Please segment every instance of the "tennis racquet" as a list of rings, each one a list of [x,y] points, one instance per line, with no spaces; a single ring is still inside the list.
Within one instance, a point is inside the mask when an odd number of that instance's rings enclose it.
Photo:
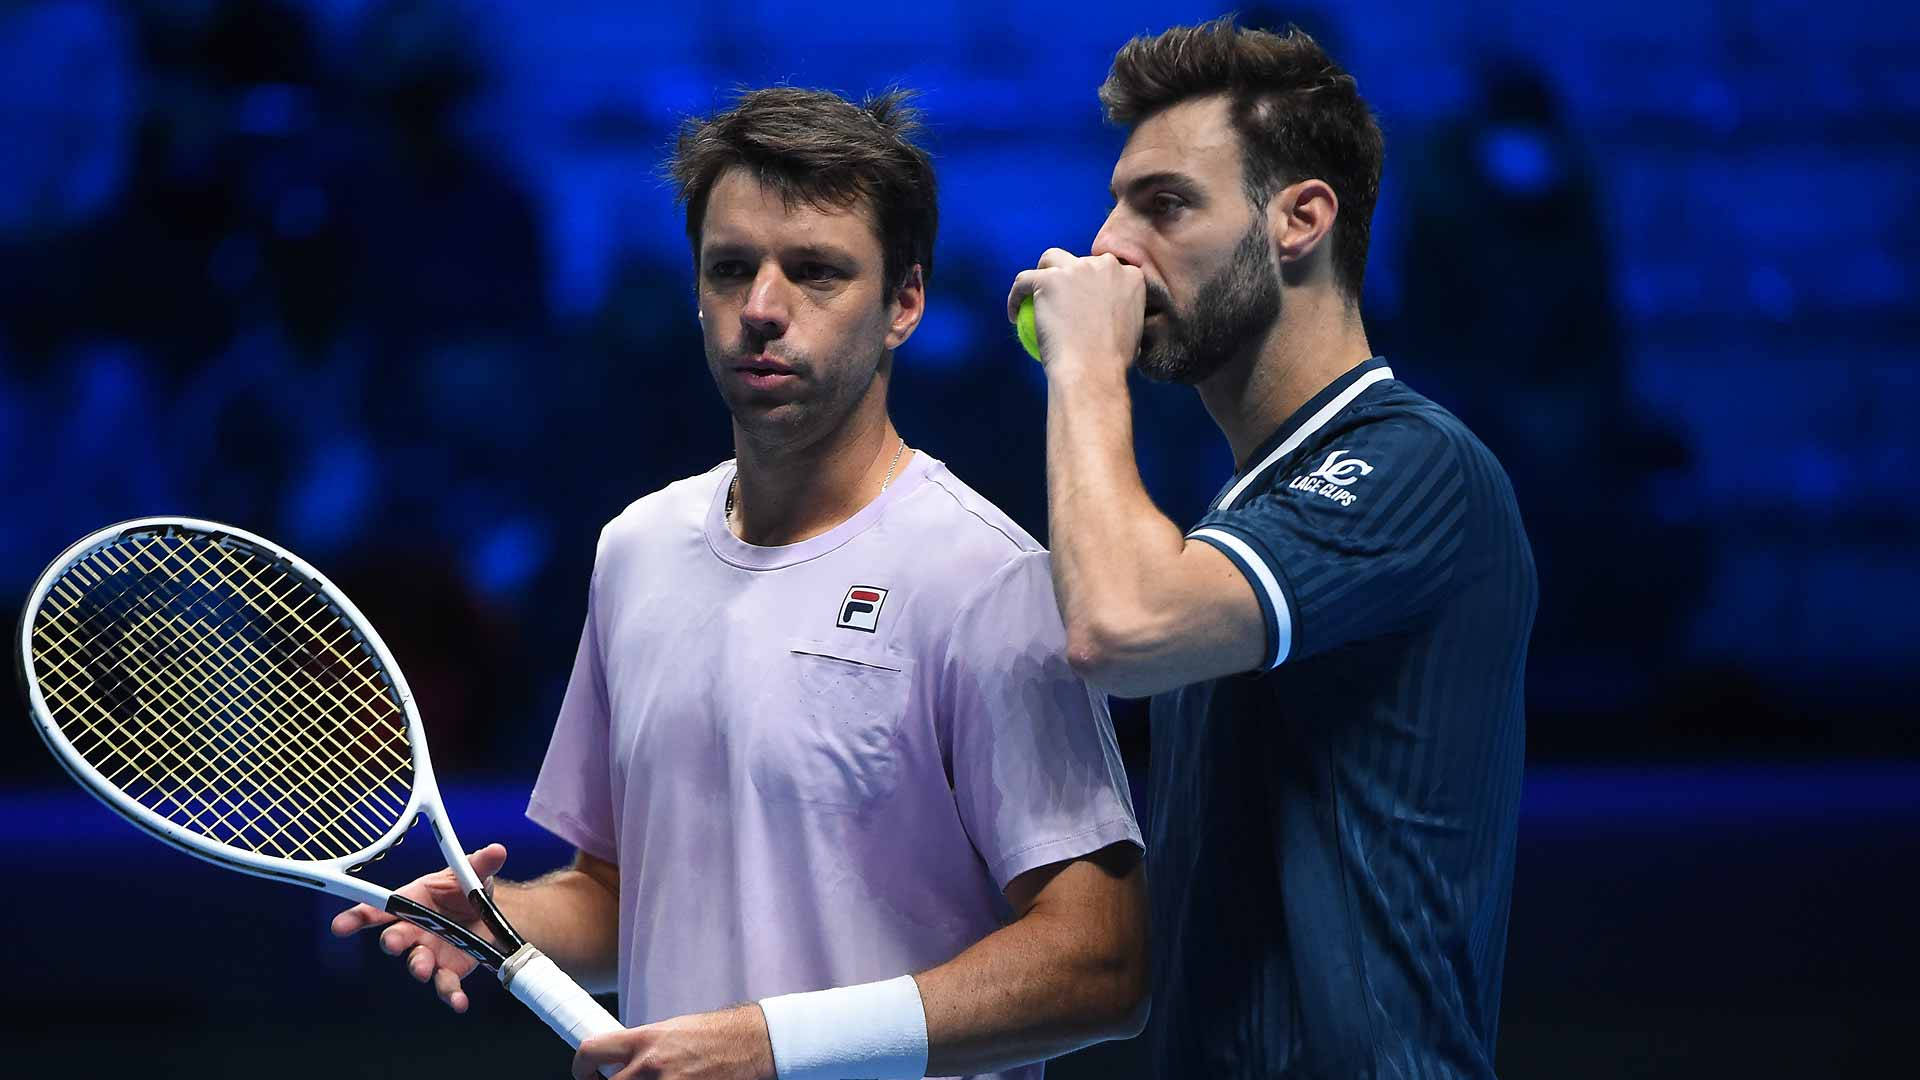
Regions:
[[[449,823],[430,762],[422,724],[406,682],[383,642],[351,602],[311,566],[269,541],[227,525],[184,518],[146,518],[109,526],[73,544],[40,576],[20,617],[18,659],[32,720],[57,759],[80,784],[135,825],[190,854],[239,872],[302,885],[387,911],[440,936],[472,956],[571,1045],[621,1025],[558,967],[513,930],[483,889]],[[500,945],[421,904],[354,875],[399,842],[422,815],[428,820],[442,854]]]

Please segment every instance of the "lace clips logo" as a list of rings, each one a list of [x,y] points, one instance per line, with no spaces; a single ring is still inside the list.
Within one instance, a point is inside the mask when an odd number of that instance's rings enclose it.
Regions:
[[[1348,451],[1338,449],[1331,452],[1319,468],[1309,474],[1294,477],[1289,484],[1289,488],[1330,499],[1343,506],[1352,505],[1357,496],[1347,489],[1360,478],[1374,472],[1374,467],[1361,459],[1344,457]]]

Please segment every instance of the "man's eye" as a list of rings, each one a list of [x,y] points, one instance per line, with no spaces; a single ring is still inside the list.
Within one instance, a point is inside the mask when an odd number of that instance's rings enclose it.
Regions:
[[[802,279],[810,283],[822,283],[830,281],[840,276],[836,268],[822,263],[805,263],[800,269]]]
[[[733,278],[741,276],[745,271],[745,264],[737,260],[722,260],[711,265],[708,272],[711,277],[718,278]]]
[[[1162,192],[1154,195],[1150,201],[1150,211],[1155,216],[1165,216],[1186,207],[1186,201],[1179,196],[1171,193]]]

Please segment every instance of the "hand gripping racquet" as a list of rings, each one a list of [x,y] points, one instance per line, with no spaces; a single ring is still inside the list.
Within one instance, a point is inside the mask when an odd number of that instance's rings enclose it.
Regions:
[[[70,546],[39,578],[21,615],[18,659],[32,720],[63,767],[88,790],[135,825],[197,857],[243,873],[292,882],[386,910],[440,936],[474,957],[572,1046],[621,1025],[549,959],[515,932],[484,891],[449,824],[430,762],[421,721],[403,676],[380,638],[351,602],[311,566],[267,540],[222,524],[183,518],[146,518],[104,528]],[[499,945],[423,905],[353,875],[397,843],[420,816]]]

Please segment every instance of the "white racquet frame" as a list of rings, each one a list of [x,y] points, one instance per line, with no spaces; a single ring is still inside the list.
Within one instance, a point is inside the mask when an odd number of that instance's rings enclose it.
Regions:
[[[392,905],[414,903],[384,887],[353,876],[353,871],[372,861],[399,842],[421,816],[426,818],[450,870],[470,897],[479,894],[476,906],[491,907],[448,819],[429,756],[423,725],[403,674],[379,635],[354,604],[315,568],[278,545],[249,532],[217,522],[183,517],[149,517],[122,522],[96,531],[71,545],[40,576],[23,609],[18,634],[21,680],[35,727],[58,761],[79,784],[133,824],[182,851],[216,865],[259,877],[294,883],[398,915],[445,938],[491,968],[496,962],[457,938],[465,930],[447,919],[434,926],[431,909],[397,912]],[[404,712],[414,773],[408,802],[388,832],[359,850],[337,858],[309,861],[283,858],[228,846],[182,827],[129,796],[86,761],[56,721],[42,693],[33,645],[33,628],[52,588],[71,567],[130,533],[171,529],[239,540],[269,556],[312,585],[340,612],[384,671]],[[621,1029],[622,1025],[532,944],[520,944],[510,955],[494,948],[500,982],[576,1049],[584,1038]]]

